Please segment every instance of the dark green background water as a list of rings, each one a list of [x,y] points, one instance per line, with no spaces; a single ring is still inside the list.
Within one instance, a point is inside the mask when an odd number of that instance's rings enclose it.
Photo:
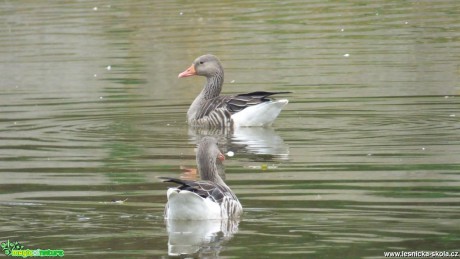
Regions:
[[[260,1],[7,1],[0,2],[0,241],[18,241],[30,249],[64,249],[65,257],[110,258],[168,258],[168,232],[162,216],[167,187],[158,181],[157,176],[180,176],[182,166],[194,167],[196,139],[205,133],[220,137],[223,150],[236,152],[226,160],[227,182],[237,194],[246,210],[237,230],[216,234],[212,240],[198,241],[191,247],[204,257],[241,258],[383,258],[383,251],[460,251],[460,9],[457,1]],[[177,79],[177,74],[189,66],[194,57],[210,52],[220,57],[226,70],[225,94],[261,90],[294,92],[285,96],[291,101],[271,129],[248,129],[229,134],[189,130],[185,122],[187,108],[202,86],[203,78]],[[113,204],[111,200],[126,200],[123,204]],[[195,239],[186,236],[180,243]],[[193,225],[204,231],[206,227],[198,224]],[[197,241],[202,233],[195,229]]]

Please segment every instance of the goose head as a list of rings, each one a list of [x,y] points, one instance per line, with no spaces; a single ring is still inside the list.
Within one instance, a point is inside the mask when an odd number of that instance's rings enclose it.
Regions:
[[[195,75],[208,77],[221,76],[223,73],[223,69],[221,64],[218,58],[211,54],[207,54],[197,58],[193,61],[192,65],[183,72],[178,75],[179,78],[193,76]]]

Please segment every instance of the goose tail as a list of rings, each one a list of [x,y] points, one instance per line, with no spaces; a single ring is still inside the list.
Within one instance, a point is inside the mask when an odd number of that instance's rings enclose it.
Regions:
[[[232,118],[236,127],[251,127],[255,126],[260,127],[264,127],[271,126],[281,111],[284,107],[289,101],[286,99],[280,99],[261,103],[257,105],[251,106],[243,110],[232,115]]]

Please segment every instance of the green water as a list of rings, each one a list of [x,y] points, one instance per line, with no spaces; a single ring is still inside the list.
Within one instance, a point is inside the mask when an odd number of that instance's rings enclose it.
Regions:
[[[0,225],[0,242],[18,241],[28,249],[64,249],[66,258],[166,258],[179,250],[199,258],[383,258],[385,251],[460,251],[460,65],[460,10],[456,1],[285,1],[278,3],[263,1],[24,1],[0,2]],[[203,85],[203,78],[178,79],[177,75],[191,64],[194,58],[205,53],[213,53],[220,58],[226,70],[224,93],[240,93],[261,90],[294,92],[285,96],[290,102],[271,129],[241,129],[233,133],[189,129],[185,122],[186,110]],[[179,177],[183,167],[195,167],[195,141],[205,134],[219,137],[222,150],[236,153],[225,161],[227,182],[240,199],[245,211],[241,222],[168,223],[162,219],[167,187],[158,181],[157,176]]]

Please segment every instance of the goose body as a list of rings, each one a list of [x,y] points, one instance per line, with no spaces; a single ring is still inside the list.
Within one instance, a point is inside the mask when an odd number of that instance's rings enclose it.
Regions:
[[[192,103],[187,113],[187,118],[188,124],[195,126],[221,127],[270,126],[277,117],[284,106],[288,103],[288,99],[275,100],[268,97],[278,94],[290,92],[270,92],[258,91],[249,93],[230,96],[220,96],[224,79],[224,70],[218,58],[211,54],[207,54],[197,58],[188,69],[178,75],[179,78],[197,75],[206,77],[206,82],[202,90]]]
[[[165,218],[177,220],[196,220],[215,219],[238,218],[242,213],[242,207],[236,196],[218,174],[217,165],[217,160],[224,160],[224,156],[219,150],[217,146],[217,140],[211,137],[204,137],[199,144],[196,158],[201,180],[195,181],[185,180],[167,177],[160,177],[165,182],[179,183],[178,187],[169,188],[167,192],[168,201],[165,207]]]

